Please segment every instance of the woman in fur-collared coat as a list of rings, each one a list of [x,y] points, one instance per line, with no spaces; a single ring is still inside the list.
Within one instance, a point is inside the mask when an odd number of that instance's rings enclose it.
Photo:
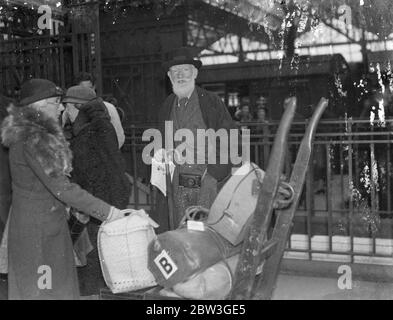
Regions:
[[[2,124],[1,135],[3,144],[9,148],[9,154],[12,183],[12,207],[9,218],[8,255],[8,299],[79,299],[79,289],[71,238],[66,219],[65,205],[74,207],[101,220],[120,217],[123,212],[96,198],[68,180],[67,176],[72,170],[72,158],[71,153],[58,121],[59,113],[63,108],[59,102],[60,98],[53,83],[43,79],[33,79],[22,85],[21,96],[21,106],[14,107]]]

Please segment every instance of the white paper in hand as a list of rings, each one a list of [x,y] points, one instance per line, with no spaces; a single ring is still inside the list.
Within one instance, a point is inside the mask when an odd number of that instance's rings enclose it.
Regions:
[[[150,179],[151,184],[155,186],[166,196],[166,168],[165,164],[168,163],[169,165],[169,169],[171,176],[171,180],[173,179],[173,175],[175,167],[174,163],[166,157],[166,153],[164,149],[159,149],[155,154],[153,159],[152,157],[151,176],[151,181]]]

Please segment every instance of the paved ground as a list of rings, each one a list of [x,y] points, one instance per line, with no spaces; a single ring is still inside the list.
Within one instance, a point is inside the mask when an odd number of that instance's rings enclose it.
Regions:
[[[337,279],[284,275],[280,275],[278,280],[277,287],[274,294],[273,299],[278,300],[350,300],[389,300],[393,299],[393,283],[381,283],[361,281],[354,281],[351,290],[341,290],[338,288]],[[0,300],[6,300],[7,294],[6,281],[0,280]],[[82,297],[86,300],[97,299],[97,296]]]
[[[393,283],[382,283],[362,281],[353,281],[351,290],[341,290],[338,286],[338,279],[295,276],[289,275],[280,275],[278,280],[277,287],[274,294],[273,299],[298,300],[389,300],[393,299]]]

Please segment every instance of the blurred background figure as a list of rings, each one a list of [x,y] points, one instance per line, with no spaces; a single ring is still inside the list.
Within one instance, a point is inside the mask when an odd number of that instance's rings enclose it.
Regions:
[[[247,98],[243,98],[241,102],[241,104],[240,109],[235,112],[235,119],[241,122],[249,122],[253,120],[253,118],[250,112],[250,106],[249,99]]]
[[[108,96],[103,97],[104,101],[109,103],[113,105],[116,109],[120,118],[121,123],[125,123],[123,122],[127,119],[125,119],[125,113],[123,109],[119,107],[118,102],[118,100],[114,97],[112,95],[108,95]]]
[[[267,112],[265,108],[258,108],[257,110],[256,121],[263,123],[267,122]]]
[[[257,119],[265,120],[268,111],[268,107],[267,102],[268,104],[268,100],[266,97],[262,96],[261,96],[257,99],[256,103],[257,117]],[[259,110],[261,109],[265,112],[261,112],[259,115]]]

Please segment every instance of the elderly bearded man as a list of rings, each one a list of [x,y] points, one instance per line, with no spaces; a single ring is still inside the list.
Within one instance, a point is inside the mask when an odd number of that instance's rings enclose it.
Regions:
[[[185,163],[178,161],[176,164],[176,154],[174,160],[176,166],[172,179],[174,210],[174,227],[178,227],[187,207],[194,205],[200,205],[209,209],[216,196],[218,189],[226,178],[230,176],[232,165],[229,158],[220,162],[220,152],[229,155],[229,148],[227,143],[226,150],[220,150],[220,141],[216,139],[215,147],[207,138],[205,142],[205,152],[197,147],[197,129],[207,130],[212,129],[215,133],[223,128],[229,136],[229,129],[237,128],[227,109],[219,97],[215,94],[198,87],[195,83],[199,69],[202,65],[202,61],[194,59],[190,48],[182,47],[171,52],[169,60],[165,62],[163,66],[172,84],[173,93],[166,99],[159,113],[160,124],[164,127],[165,121],[173,121],[173,133],[180,129],[188,129],[193,135],[194,144],[186,140],[173,142],[174,150],[182,143],[182,149],[187,155]],[[168,229],[168,209],[167,202],[160,193],[157,200],[157,207],[156,218],[159,222],[163,230]],[[211,161],[211,154],[215,151],[215,161]],[[165,140],[165,133],[163,128],[161,137]],[[169,141],[165,141],[162,146],[167,146]],[[191,154],[193,159],[188,158],[188,154]]]

